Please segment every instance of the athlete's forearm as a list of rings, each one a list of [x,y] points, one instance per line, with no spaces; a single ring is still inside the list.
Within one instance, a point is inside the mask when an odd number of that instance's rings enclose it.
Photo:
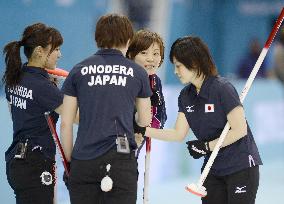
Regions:
[[[185,137],[187,135],[180,132],[179,132],[175,129],[159,129],[147,127],[146,130],[145,135],[149,137],[161,140],[168,141],[183,141],[183,140]]]
[[[67,161],[71,161],[71,156],[73,148],[73,125],[67,124],[63,121],[61,122],[60,133],[61,139],[63,151],[64,151]]]
[[[225,147],[234,143],[243,137],[247,135],[247,124],[245,119],[243,107],[239,106],[235,108],[228,114],[227,118],[231,128],[230,129],[221,147]],[[218,138],[212,141],[208,143],[211,151],[213,150],[219,138]]]
[[[240,139],[247,135],[247,132],[230,130],[229,131],[221,147],[225,147],[234,143]],[[213,151],[214,148],[217,143],[217,141],[220,139],[218,138],[214,140],[209,142],[209,146],[211,151]]]

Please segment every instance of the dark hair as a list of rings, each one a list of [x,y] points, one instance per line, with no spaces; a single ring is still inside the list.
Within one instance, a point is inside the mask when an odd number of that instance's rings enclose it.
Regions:
[[[122,15],[112,14],[101,16],[96,25],[95,35],[95,39],[97,44],[97,47],[102,48],[108,48],[125,46],[127,44],[128,40],[131,40],[134,34],[133,28],[131,23],[128,17]]]
[[[202,42],[202,40],[198,37],[185,36],[176,40],[171,47],[170,54],[170,60],[173,64],[173,58],[175,58],[180,62],[185,65],[186,68],[190,70],[197,70],[197,76],[201,76],[202,73],[206,79],[210,76],[214,76],[218,75],[218,72],[213,60],[211,56],[208,48],[206,44]]]
[[[159,67],[162,63],[164,59],[164,44],[162,38],[157,33],[146,30],[140,30],[136,32],[133,38],[127,51],[126,56],[131,59],[134,59],[136,55],[140,52],[144,50],[147,50],[153,43],[157,43],[160,49],[161,61],[159,65]]]
[[[30,59],[35,48],[38,46],[45,48],[49,45],[51,45],[50,54],[58,47],[63,44],[63,39],[59,31],[52,27],[49,27],[42,23],[36,23],[26,27],[22,35],[22,39],[19,41],[14,41],[7,44],[4,48],[3,53],[5,56],[6,70],[2,79],[3,84],[6,84],[6,86],[11,87],[17,85],[21,79],[22,71],[21,69],[22,65],[20,53],[20,47],[23,46],[24,48],[24,53],[28,60]]]

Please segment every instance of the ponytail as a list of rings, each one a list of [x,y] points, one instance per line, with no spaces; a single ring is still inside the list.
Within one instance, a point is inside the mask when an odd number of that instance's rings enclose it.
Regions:
[[[9,87],[12,87],[18,84],[20,80],[22,74],[22,70],[21,69],[22,65],[20,53],[20,48],[22,44],[20,41],[15,41],[8,43],[4,48],[3,53],[5,56],[6,69],[4,75],[2,79],[2,83]]]

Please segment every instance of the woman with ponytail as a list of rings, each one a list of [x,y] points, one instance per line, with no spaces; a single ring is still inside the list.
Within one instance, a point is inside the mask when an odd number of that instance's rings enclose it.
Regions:
[[[59,89],[51,82],[46,69],[55,69],[57,61],[61,57],[60,47],[63,43],[63,39],[60,33],[56,29],[41,23],[37,23],[26,27],[20,40],[8,43],[4,48],[3,52],[5,57],[6,69],[2,81],[5,86],[6,97],[11,114],[13,123],[13,140],[11,145],[5,153],[7,179],[15,194],[17,204],[53,204],[55,178],[54,174],[55,154],[55,145],[45,119],[44,113],[50,111],[54,122],[56,122],[61,111],[61,107],[63,102],[63,95]],[[22,47],[28,62],[22,64],[20,51]]]

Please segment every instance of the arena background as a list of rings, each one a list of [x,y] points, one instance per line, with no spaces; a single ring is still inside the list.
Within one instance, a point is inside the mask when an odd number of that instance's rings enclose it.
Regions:
[[[137,0],[83,0],[0,0],[0,10],[1,14],[0,23],[0,47],[2,52],[4,45],[10,41],[19,39],[25,26],[37,22],[43,22],[59,29],[64,37],[64,43],[61,49],[63,57],[59,62],[58,67],[70,70],[74,64],[97,50],[94,40],[93,33],[96,21],[99,16],[111,12],[124,13],[132,19],[136,29],[147,28],[160,33],[165,40],[166,50],[165,61],[159,72],[163,82],[168,116],[166,127],[173,127],[177,112],[177,97],[182,87],[173,73],[173,68],[168,59],[168,54],[171,43],[177,38],[186,35],[198,35],[208,44],[221,75],[228,77],[240,92],[245,83],[245,79],[238,79],[237,68],[241,61],[242,57],[246,55],[251,39],[258,38],[259,42],[263,46],[275,20],[284,5],[284,1],[276,0],[237,0],[233,1],[217,0],[154,0]],[[256,204],[283,203],[282,195],[284,191],[284,127],[284,87],[276,78],[270,77],[256,79],[245,101],[244,105],[247,117],[257,142],[264,164],[260,169],[260,184]],[[179,143],[168,143],[154,140],[152,146],[151,170],[150,175],[150,203],[158,204],[187,203],[201,203],[200,199],[184,190],[185,185],[198,180],[202,161],[194,160],[187,153],[185,142]],[[12,140],[12,124],[3,93],[3,88],[1,85],[0,98],[0,193],[1,203],[10,204],[15,203],[15,199],[6,179],[4,153]],[[59,180],[57,194],[58,203],[67,204],[69,197],[61,178],[63,170],[62,164],[58,161],[58,174]],[[143,152],[139,159],[139,189],[137,203],[142,203],[144,156]],[[266,63],[270,66],[274,47],[277,40],[276,38],[266,58]],[[4,70],[4,59],[1,55],[0,62],[0,74],[2,78]],[[272,67],[266,66],[268,71]],[[194,137],[192,134],[187,137]]]

